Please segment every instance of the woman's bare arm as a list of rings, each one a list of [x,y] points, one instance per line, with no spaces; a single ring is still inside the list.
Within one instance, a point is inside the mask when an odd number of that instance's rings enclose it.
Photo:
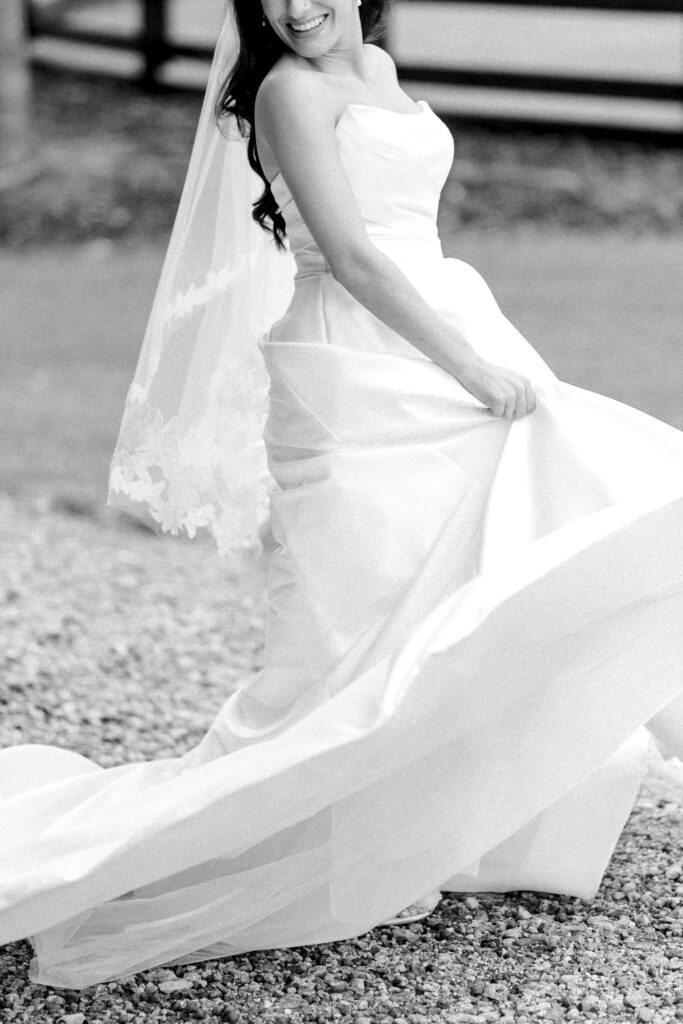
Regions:
[[[358,204],[338,153],[335,130],[339,102],[322,85],[319,74],[291,67],[272,72],[257,93],[255,116],[298,210],[336,279],[375,316],[463,383],[474,395],[500,415],[512,414],[521,403],[526,410],[525,378],[482,360],[463,335],[436,313],[392,260],[370,242]]]

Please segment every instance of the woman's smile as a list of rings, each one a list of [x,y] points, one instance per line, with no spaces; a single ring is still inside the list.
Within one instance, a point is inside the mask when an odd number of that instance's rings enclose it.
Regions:
[[[300,36],[307,34],[317,34],[328,17],[328,14],[324,14],[299,22],[290,22],[288,25],[289,30],[295,35]]]

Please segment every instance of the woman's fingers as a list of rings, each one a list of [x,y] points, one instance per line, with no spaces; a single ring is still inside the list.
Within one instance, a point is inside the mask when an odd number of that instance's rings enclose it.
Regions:
[[[514,391],[507,399],[505,403],[505,407],[503,415],[505,419],[513,419],[516,413],[518,398],[517,394]]]
[[[536,409],[536,397],[532,382],[525,376],[509,368],[481,361],[472,373],[465,372],[458,378],[468,391],[481,401],[496,417],[505,419],[522,418]]]
[[[517,397],[515,409],[513,414],[515,418],[523,418],[527,413],[526,394],[525,389],[521,389]]]
[[[505,401],[501,415],[507,419],[522,418],[535,409],[535,395],[532,384],[528,379],[517,377],[512,383],[511,388]]]

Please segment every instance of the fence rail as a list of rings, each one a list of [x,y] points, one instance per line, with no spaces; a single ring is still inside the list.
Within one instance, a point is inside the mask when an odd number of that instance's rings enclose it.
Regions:
[[[562,121],[484,114],[457,116],[456,120],[489,124],[501,127],[522,125],[558,129],[579,127],[590,134],[629,136],[681,143],[683,139],[683,56],[679,81],[658,81],[647,79],[625,78],[436,66],[397,61],[398,76],[403,80],[438,85],[585,96],[653,100],[680,104],[681,126],[668,131],[657,128],[631,129],[564,118]],[[32,37],[47,36],[72,42],[137,52],[143,57],[142,85],[149,89],[159,88],[159,70],[174,57],[187,57],[208,60],[213,56],[211,47],[169,41],[167,28],[168,0],[139,0],[142,16],[142,28],[138,33],[112,33],[82,29],[61,20],[58,14],[41,11],[29,0],[25,0],[28,31]],[[508,7],[635,12],[648,15],[677,14],[682,16],[681,28],[683,32],[683,0],[485,0],[485,4]],[[435,3],[477,6],[483,0],[401,0],[406,4]],[[381,42],[391,53],[391,37],[389,33]]]
[[[67,41],[138,53],[143,57],[143,72],[139,81],[145,88],[154,89],[159,87],[158,73],[165,63],[176,57],[187,57],[210,61],[213,55],[213,47],[170,41],[168,34],[168,0],[138,0],[142,13],[142,27],[138,33],[106,32],[81,28],[71,25],[60,17],[59,12],[40,11],[30,0],[24,0],[28,35],[32,38],[49,37]]]
[[[683,135],[683,57],[682,53],[680,81],[659,81],[629,78],[581,76],[560,74],[443,67],[402,62],[397,65],[400,78],[433,84],[545,92],[591,96],[672,101],[680,104],[682,118],[679,133]],[[683,0],[513,0],[486,0],[487,5],[584,10],[598,10],[614,12],[635,12],[651,15],[676,13],[682,16],[681,26],[683,30]],[[458,0],[459,4],[475,5],[482,0]],[[408,4],[424,3],[426,0],[402,0]],[[430,0],[431,3],[449,3],[453,0]]]

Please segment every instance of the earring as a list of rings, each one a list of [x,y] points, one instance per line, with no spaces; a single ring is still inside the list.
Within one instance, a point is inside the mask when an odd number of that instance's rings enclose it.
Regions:
[[[262,16],[261,23],[262,27],[265,27],[267,23],[267,20],[264,13]]]
[[[361,0],[357,0],[357,6],[361,6]]]

